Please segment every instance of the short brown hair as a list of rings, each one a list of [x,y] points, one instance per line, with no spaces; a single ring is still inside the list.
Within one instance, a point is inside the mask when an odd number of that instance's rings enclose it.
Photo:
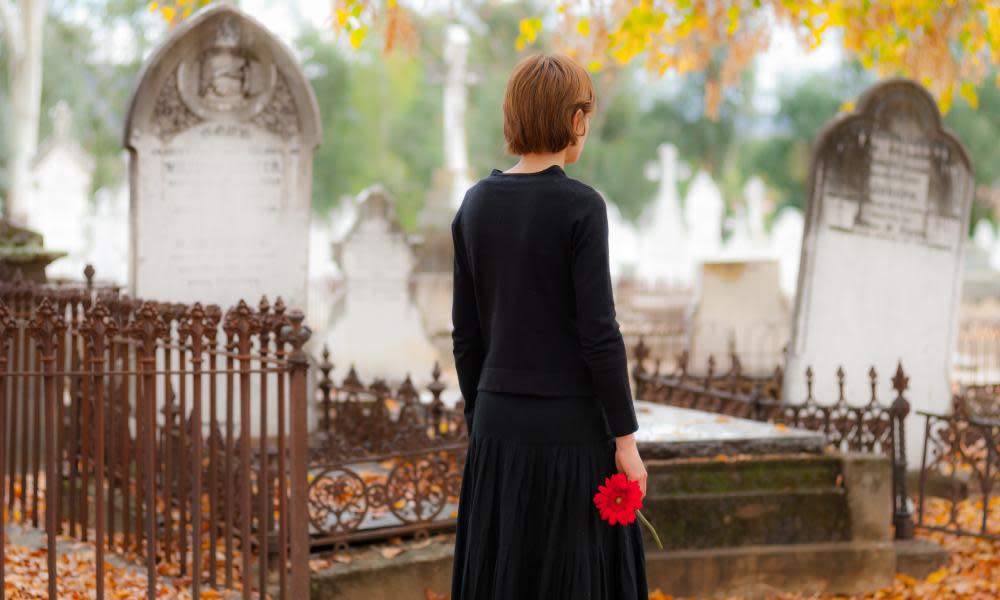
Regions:
[[[533,55],[524,59],[518,64],[507,83],[503,106],[504,122],[504,133],[507,151],[517,156],[530,153],[559,152],[576,141],[577,137],[572,126],[573,115],[580,108],[587,114],[594,110],[595,96],[592,82],[586,71],[570,58],[564,56]]]

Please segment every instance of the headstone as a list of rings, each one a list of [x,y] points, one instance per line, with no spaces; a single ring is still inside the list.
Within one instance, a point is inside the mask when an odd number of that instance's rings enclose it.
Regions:
[[[315,96],[293,53],[262,25],[229,3],[220,3],[202,10],[175,29],[146,62],[128,109],[124,138],[131,157],[131,288],[135,296],[162,301],[216,303],[226,307],[243,297],[254,303],[263,293],[272,298],[280,296],[292,307],[305,309],[313,153],[321,138],[320,119]]]
[[[51,109],[52,133],[43,143],[32,164],[27,225],[42,235],[50,247],[65,252],[66,256],[55,261],[46,268],[48,278],[81,280],[84,267],[90,262],[91,233],[88,229],[92,222],[93,212],[90,200],[94,160],[74,138],[72,130],[72,111],[62,100]]]
[[[451,312],[453,256],[450,224],[472,180],[468,159],[466,122],[468,87],[474,80],[468,69],[469,33],[463,25],[453,24],[447,27],[442,52],[445,70],[443,85],[443,108],[444,164],[434,172],[431,190],[417,218],[420,240],[414,277],[415,295],[425,328],[435,346],[446,373],[453,371],[451,349]]]
[[[874,86],[860,98],[856,111],[835,121],[822,132],[814,147],[792,340],[785,382],[785,398],[796,402],[806,398],[804,370],[812,365],[815,390],[836,390],[835,372],[842,365],[847,375],[846,397],[860,403],[872,395],[866,374],[871,366],[881,373],[879,398],[892,398],[890,377],[899,361],[910,376],[908,398],[914,410],[945,412],[950,409],[949,364],[955,341],[963,259],[969,223],[973,184],[971,163],[960,141],[943,128],[935,101],[920,85],[908,80],[890,80]],[[922,429],[916,419],[911,419],[906,442],[911,467],[920,464]]]
[[[768,375],[783,363],[783,350],[789,337],[790,307],[780,288],[778,262],[771,260],[708,262],[702,265],[697,297],[691,320],[690,361],[690,370],[696,373],[705,372],[710,355],[716,358],[717,372],[729,364],[729,357],[732,352],[739,357],[743,374]]]
[[[353,364],[361,375],[399,381],[409,374],[416,376],[430,370],[437,359],[437,353],[426,334],[411,291],[411,275],[416,261],[407,235],[403,232],[396,217],[394,202],[381,187],[376,186],[361,193],[357,219],[343,241],[336,246],[336,254],[344,279],[344,303],[342,311],[323,338],[331,353],[331,362],[346,369]]]
[[[691,285],[693,277],[692,257],[687,244],[687,234],[677,189],[678,175],[678,150],[673,144],[665,143],[658,147],[658,160],[648,175],[659,182],[657,195],[642,217],[638,233],[638,259],[636,271],[637,278],[650,283],[660,282],[676,285]]]
[[[467,67],[470,38],[466,28],[458,23],[447,26],[443,54],[446,69],[443,85],[443,138],[444,164],[434,172],[433,187],[418,218],[421,228],[438,230],[450,225],[451,220],[472,183],[468,157],[466,123],[468,96],[468,86],[472,81]],[[438,261],[450,265],[450,252],[437,252],[437,248],[427,248],[445,256]]]
[[[701,262],[717,258],[722,246],[722,221],[725,211],[725,205],[721,191],[710,175],[705,170],[698,171],[690,185],[684,204],[684,216],[688,233],[687,246],[692,258],[690,267],[695,270],[689,276],[692,281],[696,270]]]

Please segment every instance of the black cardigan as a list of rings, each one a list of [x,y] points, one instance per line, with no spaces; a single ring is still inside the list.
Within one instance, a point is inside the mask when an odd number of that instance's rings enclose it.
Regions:
[[[554,165],[540,172],[528,174],[505,174],[497,170],[469,189],[451,225],[454,246],[453,347],[461,390],[466,402],[466,420],[471,425],[477,390],[549,396],[595,395],[603,407],[612,435],[623,436],[637,429],[628,376],[625,347],[616,318],[609,267],[607,206],[596,190],[567,176],[561,167]]]

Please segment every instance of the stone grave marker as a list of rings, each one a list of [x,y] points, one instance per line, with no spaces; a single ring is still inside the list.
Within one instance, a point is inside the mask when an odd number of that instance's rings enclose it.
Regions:
[[[692,314],[689,369],[693,374],[706,372],[709,356],[715,356],[715,373],[719,374],[730,367],[730,353],[738,354],[743,374],[767,376],[774,372],[775,368],[783,364],[783,350],[788,338],[790,309],[780,287],[778,262],[773,260],[703,262],[698,287],[698,297]]]
[[[320,119],[315,96],[292,52],[262,25],[227,2],[203,9],[172,32],[147,61],[129,105],[123,140],[130,153],[131,221],[131,292],[139,297],[162,301],[216,303],[229,306],[242,297],[253,303],[264,293],[272,299],[280,295],[292,307],[305,309],[313,151],[321,140]]]
[[[358,203],[356,220],[341,242],[336,245],[335,254],[343,276],[344,296],[341,310],[323,337],[330,351],[331,361],[345,372],[353,364],[362,377],[379,377],[398,381],[410,374],[417,379],[429,372],[438,358],[436,350],[425,332],[421,315],[412,293],[412,274],[416,261],[410,241],[396,219],[394,201],[379,185],[362,192]]]
[[[43,143],[32,164],[27,217],[27,225],[42,235],[46,243],[54,249],[66,252],[66,256],[55,261],[45,270],[49,279],[81,280],[85,266],[92,261],[90,254],[92,243],[91,229],[92,223],[91,186],[95,164],[94,158],[83,149],[72,134],[73,114],[67,103],[60,101],[50,111],[53,132]]]
[[[950,409],[949,364],[955,340],[964,250],[968,231],[973,184],[970,160],[959,140],[943,128],[935,101],[919,84],[906,80],[890,80],[874,86],[860,98],[855,112],[837,119],[819,135],[813,154],[793,328],[784,393],[793,402],[806,398],[804,370],[811,365],[815,375],[814,387],[819,403],[836,401],[836,369],[842,365],[847,375],[845,394],[853,403],[863,403],[872,395],[866,373],[873,365],[880,374],[878,398],[893,399],[890,378],[899,361],[910,376],[909,400],[913,409],[946,412]],[[920,464],[922,429],[918,420],[910,418],[906,443],[910,467]]]

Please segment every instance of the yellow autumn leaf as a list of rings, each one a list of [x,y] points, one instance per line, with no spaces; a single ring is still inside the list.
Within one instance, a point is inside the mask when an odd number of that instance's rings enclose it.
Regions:
[[[603,69],[603,63],[597,60],[593,60],[587,63],[587,70],[591,72],[597,72]]]
[[[963,82],[960,87],[959,94],[973,109],[977,109],[979,104],[978,97],[974,84],[971,82]]]
[[[927,582],[933,584],[938,583],[948,576],[949,572],[947,568],[942,568],[936,571],[935,571],[929,575],[926,579]]]
[[[538,33],[542,30],[542,25],[541,19],[536,17],[524,18],[519,21],[519,28],[520,34],[519,39],[523,38],[526,43],[532,44],[536,41]]]
[[[350,32],[349,37],[349,42],[353,48],[358,49],[363,42],[366,36],[368,30],[366,26],[362,26],[357,28]]]
[[[948,85],[941,94],[938,100],[939,109],[940,109],[942,113],[946,113],[950,110],[952,103],[954,90],[952,85]]]
[[[581,17],[577,22],[577,30],[580,35],[584,37],[589,36],[590,32],[590,26],[588,17]]]
[[[159,7],[158,2],[153,1],[149,4],[148,8],[151,13],[153,13],[157,12]]]
[[[727,11],[728,22],[727,33],[731,35],[736,32],[739,27],[740,21],[740,11],[739,4],[735,3],[730,5]]]
[[[162,17],[168,22],[172,22],[176,15],[176,11],[174,7],[170,6],[163,6],[161,10]]]

